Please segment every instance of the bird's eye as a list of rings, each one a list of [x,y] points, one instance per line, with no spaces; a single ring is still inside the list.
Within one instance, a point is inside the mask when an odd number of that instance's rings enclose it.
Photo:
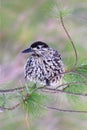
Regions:
[[[38,47],[37,45],[37,49],[40,49],[39,45]]]

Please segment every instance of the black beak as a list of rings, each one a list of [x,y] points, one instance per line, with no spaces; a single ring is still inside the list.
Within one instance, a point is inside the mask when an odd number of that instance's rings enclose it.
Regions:
[[[30,48],[23,50],[22,53],[30,53],[34,51]]]

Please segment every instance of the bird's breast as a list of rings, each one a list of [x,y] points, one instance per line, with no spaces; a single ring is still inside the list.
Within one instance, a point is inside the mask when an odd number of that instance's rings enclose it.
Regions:
[[[55,84],[60,81],[60,80],[63,75],[64,74],[60,74],[64,71],[63,67],[64,68],[62,63],[63,62],[56,59],[57,60],[55,60],[49,57],[43,58],[44,57],[40,58],[42,57],[34,58],[36,57],[32,57],[28,59],[26,64],[25,67],[25,77],[30,80],[37,82],[39,82],[45,85],[47,84],[47,80],[50,85]]]

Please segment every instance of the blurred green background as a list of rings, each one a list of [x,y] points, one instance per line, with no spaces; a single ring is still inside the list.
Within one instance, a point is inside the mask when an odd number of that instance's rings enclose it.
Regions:
[[[22,83],[24,78],[23,71],[23,67],[27,57],[22,54],[21,55],[21,51],[27,47],[33,42],[37,40],[41,40],[47,43],[52,47],[57,49],[61,52],[64,63],[67,69],[73,65],[74,59],[74,54],[73,50],[65,33],[62,27],[61,26],[60,20],[56,17],[58,14],[58,10],[61,9],[66,9],[72,10],[69,16],[68,14],[64,19],[65,24],[68,30],[71,35],[77,49],[79,60],[78,59],[78,64],[87,63],[87,0],[65,0],[67,1],[61,0],[36,0],[38,1],[32,0],[0,0],[0,90],[1,88],[18,87],[21,81]],[[62,113],[49,110],[44,115],[39,118],[29,118],[29,119],[28,123],[31,128],[31,130],[63,130],[87,130],[87,117],[82,114]],[[29,130],[26,119],[26,112],[20,108],[18,109],[13,110],[15,111],[0,113],[0,130]],[[60,95],[60,98],[58,102],[59,106],[63,107],[67,106],[66,100],[65,96]]]

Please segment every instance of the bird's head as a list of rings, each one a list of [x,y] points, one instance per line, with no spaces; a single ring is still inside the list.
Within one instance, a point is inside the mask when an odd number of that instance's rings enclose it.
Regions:
[[[29,48],[26,49],[21,52],[24,53],[29,53],[31,55],[33,54],[36,55],[34,54],[38,55],[43,54],[48,51],[49,46],[45,43],[41,41],[37,41],[33,43],[32,43]]]

